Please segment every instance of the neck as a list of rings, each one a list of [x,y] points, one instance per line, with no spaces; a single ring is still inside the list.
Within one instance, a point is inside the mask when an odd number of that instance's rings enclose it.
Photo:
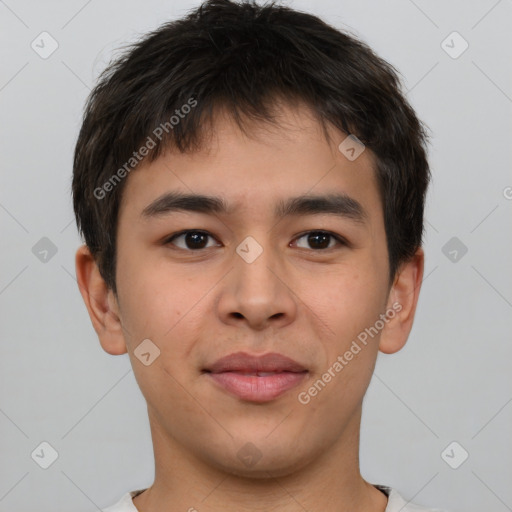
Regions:
[[[302,512],[306,510],[321,510],[325,512],[384,512],[387,504],[385,495],[361,477],[359,466],[359,439],[360,413],[343,431],[336,443],[325,447],[324,451],[314,460],[300,468],[289,468],[278,475],[268,471],[266,476],[254,478],[227,472],[192,454],[168,435],[154,419],[149,411],[155,458],[155,480],[152,486],[132,500],[139,512],[155,512],[163,510],[176,510],[208,512],[253,512],[257,510],[268,512]]]

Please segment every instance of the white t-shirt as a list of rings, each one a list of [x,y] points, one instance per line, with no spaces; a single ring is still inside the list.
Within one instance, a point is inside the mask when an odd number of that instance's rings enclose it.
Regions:
[[[374,486],[383,491],[388,497],[388,503],[385,512],[444,512],[439,509],[432,509],[423,507],[409,503],[401,497],[401,496],[396,490],[386,486],[380,485],[376,485]],[[103,512],[139,512],[133,503],[132,498],[146,490],[144,488],[126,493],[117,503],[103,510]]]

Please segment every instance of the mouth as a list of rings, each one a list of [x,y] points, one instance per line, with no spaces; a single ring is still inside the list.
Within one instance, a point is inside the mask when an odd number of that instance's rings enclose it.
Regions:
[[[203,373],[221,390],[246,401],[258,403],[268,402],[277,398],[301,383],[308,373],[307,369],[297,362],[281,354],[272,353],[261,356],[255,356],[245,353],[239,352],[220,359],[208,368],[203,369]]]

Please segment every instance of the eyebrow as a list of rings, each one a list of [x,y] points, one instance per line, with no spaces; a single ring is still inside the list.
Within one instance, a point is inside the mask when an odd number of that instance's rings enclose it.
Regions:
[[[301,216],[319,214],[332,214],[343,218],[347,218],[359,223],[364,223],[368,218],[367,212],[358,201],[345,194],[329,194],[325,195],[305,195],[278,201],[274,210],[275,218],[282,218],[288,216]],[[216,213],[229,215],[233,213],[233,207],[229,207],[226,201],[221,197],[198,194],[191,194],[172,191],[162,195],[145,207],[141,213],[141,217],[147,219],[165,216],[174,211],[187,211],[208,214]]]

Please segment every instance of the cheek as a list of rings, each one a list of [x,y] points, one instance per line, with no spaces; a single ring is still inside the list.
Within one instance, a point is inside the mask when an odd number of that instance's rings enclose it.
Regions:
[[[347,268],[335,275],[326,276],[324,286],[317,281],[316,287],[309,290],[310,303],[315,304],[319,315],[325,320],[337,337],[338,342],[350,341],[351,337],[355,336],[363,329],[373,324],[385,305],[386,300],[386,285],[383,278],[369,268]]]
[[[156,362],[162,371],[166,371],[178,377],[186,370],[183,361],[188,359],[194,347],[194,340],[200,339],[200,331],[204,321],[208,302],[205,298],[212,284],[209,280],[190,277],[169,266],[163,258],[159,261],[141,261],[141,258],[132,257],[120,262],[118,286],[125,339],[131,353],[133,353],[144,339],[150,339],[161,352]]]
[[[135,344],[146,338],[160,340],[188,308],[184,295],[180,290],[189,290],[179,280],[179,276],[169,275],[158,264],[136,256],[128,251],[129,257],[122,257],[118,259],[117,278],[117,283],[124,329],[126,329],[128,338],[127,342],[131,345]]]
[[[318,296],[318,316],[322,317],[331,329],[329,336],[320,341],[326,353],[326,363],[315,377],[324,381],[326,391],[321,391],[313,401],[320,408],[324,407],[337,411],[331,419],[335,424],[343,423],[348,412],[355,410],[364,394],[371,379],[378,349],[379,336],[365,337],[365,330],[373,326],[385,307],[385,287],[383,280],[370,271],[356,271],[352,269],[344,275],[338,273],[338,279],[332,278],[327,292]],[[323,388],[321,382],[318,387]],[[309,390],[315,394],[314,389]]]

